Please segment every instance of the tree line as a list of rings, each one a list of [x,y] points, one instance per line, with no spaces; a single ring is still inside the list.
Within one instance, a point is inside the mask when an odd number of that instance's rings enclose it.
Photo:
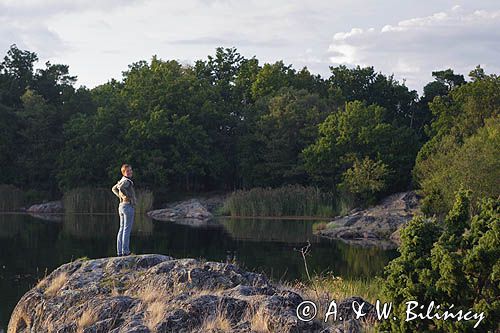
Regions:
[[[214,55],[187,65],[153,56],[151,61],[139,61],[129,65],[120,81],[113,79],[94,88],[75,87],[77,77],[70,74],[68,65],[46,63],[45,68],[34,70],[37,54],[12,45],[0,65],[0,184],[11,184],[23,189],[34,189],[52,197],[80,186],[108,187],[118,178],[120,165],[125,162],[135,166],[137,183],[156,191],[199,191],[245,189],[256,187],[274,187],[290,184],[313,185],[330,192],[353,197],[358,204],[371,203],[386,194],[418,186],[426,196],[429,211],[447,211],[453,199],[452,189],[469,177],[460,173],[477,167],[478,150],[490,157],[490,164],[480,169],[470,186],[479,186],[481,195],[490,194],[500,178],[486,175],[495,165],[493,149],[497,148],[498,130],[499,82],[497,75],[487,75],[479,66],[472,71],[470,81],[449,69],[432,73],[435,80],[425,85],[422,97],[391,76],[380,73],[371,67],[330,66],[330,77],[326,78],[310,73],[306,67],[298,70],[280,61],[261,64],[255,57],[245,58],[234,48],[217,48]],[[457,168],[457,179],[451,188],[443,189],[442,185],[447,182],[446,167]],[[467,156],[467,161],[456,161],[462,155]]]

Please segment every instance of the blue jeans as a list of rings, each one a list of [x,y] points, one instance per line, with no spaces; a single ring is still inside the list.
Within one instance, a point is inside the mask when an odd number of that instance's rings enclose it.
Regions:
[[[130,235],[134,220],[134,207],[127,203],[121,203],[118,208],[119,215],[120,219],[120,226],[117,237],[117,255],[126,255],[130,254],[129,244],[130,242]]]

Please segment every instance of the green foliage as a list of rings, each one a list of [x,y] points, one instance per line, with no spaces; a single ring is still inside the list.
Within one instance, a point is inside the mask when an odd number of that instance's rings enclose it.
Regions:
[[[351,69],[343,65],[336,67],[330,67],[331,75],[328,80],[330,96],[335,99],[340,96],[346,101],[350,102],[356,100],[365,102],[367,105],[374,104],[384,107],[387,111],[384,116],[384,121],[389,123],[410,126],[414,110],[413,105],[417,99],[417,95],[416,91],[411,91],[404,85],[395,80],[393,76],[386,76],[381,73],[376,73],[373,67],[366,67],[362,68],[359,66]]]
[[[17,134],[18,128],[18,120],[14,111],[10,108],[1,104],[0,105],[0,164],[2,167],[2,171],[0,174],[0,183],[14,183],[17,177],[16,166],[11,162],[14,161],[17,154],[15,148],[18,138]]]
[[[33,90],[28,89],[21,97],[22,105],[22,111],[17,112],[20,126],[18,133],[20,138],[19,147],[21,153],[16,156],[15,164],[19,167],[20,174],[17,178],[23,183],[27,183],[37,189],[54,190],[56,188],[48,188],[46,179],[53,177],[55,173],[54,166],[56,162],[58,154],[58,150],[52,147],[60,147],[62,143],[61,132],[61,122],[56,108],[48,103],[43,97]]]
[[[267,186],[277,186],[288,183],[307,183],[307,175],[304,169],[301,153],[303,149],[314,142],[317,137],[317,124],[323,121],[327,115],[327,106],[317,95],[309,93],[305,90],[297,90],[289,88],[285,88],[267,102],[268,111],[257,120],[254,135],[254,145],[252,154],[257,163],[251,163],[240,167],[249,172],[243,174],[245,184]]]
[[[290,86],[292,78],[294,72],[290,65],[286,66],[284,65],[283,61],[279,61],[274,64],[265,64],[256,76],[255,80],[252,85],[252,96],[255,101],[260,98],[271,94],[280,90],[281,88]]]
[[[312,281],[309,282],[309,289],[315,287],[321,291],[327,292],[329,296],[327,300],[337,300],[337,302],[356,295],[373,304],[378,300],[382,300],[384,296],[381,293],[380,287],[385,281],[380,281],[376,278],[348,279],[344,279],[338,276],[331,274],[322,274],[320,275],[316,275],[312,277]]]
[[[439,143],[439,148],[425,159],[418,159],[414,172],[424,195],[423,210],[427,213],[442,216],[453,204],[453,193],[459,189],[462,185],[472,190],[472,196],[473,210],[477,205],[478,198],[489,196],[495,197],[500,195],[500,160],[497,155],[500,150],[500,117],[485,119],[485,126],[478,129],[476,133],[469,137],[465,138],[462,144],[456,142],[451,135],[444,136]]]
[[[254,188],[250,190],[238,190],[232,193],[225,201],[223,211],[229,212],[231,216],[308,216],[329,217],[334,215],[335,207],[334,196],[330,193],[325,193],[314,187],[306,187],[299,185],[288,185],[277,188]]]
[[[412,167],[418,146],[418,142],[414,132],[405,126],[401,127],[393,125],[384,121],[386,110],[381,107],[374,105],[367,106],[360,101],[346,103],[345,109],[341,109],[337,112],[329,115],[324,122],[319,125],[319,139],[304,150],[305,167],[311,176],[321,183],[335,186],[342,182],[342,175],[353,166],[354,162],[367,157],[372,160],[376,160],[386,165],[389,170],[394,171],[387,175],[387,182],[389,190],[400,190],[407,187],[409,180],[408,174]]]
[[[49,197],[58,196],[58,189],[55,177],[57,171],[55,167],[63,142],[62,131],[63,125],[75,112],[74,106],[80,105],[82,95],[80,90],[77,94],[73,87],[76,77],[69,75],[68,66],[64,65],[46,63],[44,68],[34,70],[34,64],[39,60],[35,53],[18,49],[16,45],[12,45],[0,65],[0,121],[1,125],[0,138],[0,161],[4,169],[0,181],[13,184],[23,189],[27,188],[48,193]]]
[[[10,107],[15,107],[20,106],[21,103],[20,98],[32,81],[34,75],[33,71],[34,63],[38,61],[38,57],[35,53],[18,49],[16,45],[12,44],[0,65],[0,103]]]
[[[356,196],[359,202],[364,203],[373,204],[376,198],[376,194],[383,190],[387,186],[386,181],[389,171],[388,166],[380,161],[374,161],[367,157],[362,160],[356,159],[352,167],[344,172],[343,177],[343,182],[339,185],[342,188]]]
[[[427,213],[442,216],[451,208],[453,201],[453,194],[462,184],[472,190],[472,201],[474,210],[478,198],[486,196],[500,196],[499,170],[500,170],[498,158],[499,142],[500,78],[495,75],[487,75],[478,67],[470,73],[472,81],[464,84],[460,78],[443,78],[441,84],[448,84],[450,91],[448,95],[436,97],[430,105],[431,110],[435,119],[426,130],[431,138],[418,153],[413,174],[424,198],[423,210]],[[452,75],[448,72],[445,76]]]
[[[328,192],[340,193],[337,208],[344,211],[353,204],[365,204],[393,191],[406,190],[410,185],[411,172],[425,123],[430,141],[419,154],[419,165],[415,170],[415,179],[421,184],[429,210],[444,210],[450,208],[450,193],[462,182],[471,187],[477,195],[487,194],[499,184],[494,181],[492,151],[497,147],[492,138],[485,141],[485,133],[469,143],[464,152],[456,150],[484,124],[485,120],[496,115],[498,108],[498,77],[488,75],[479,67],[471,71],[472,82],[465,84],[462,76],[449,69],[432,73],[436,80],[424,88],[425,94],[418,103],[416,93],[394,79],[377,72],[371,67],[350,69],[345,66],[331,67],[331,77],[324,79],[305,68],[297,70],[279,61],[260,65],[255,56],[247,60],[234,48],[217,48],[214,54],[196,61],[192,66],[154,56],[149,61],[141,60],[130,64],[120,80],[112,80],[90,90],[84,87],[75,89],[76,76],[71,75],[67,65],[47,63],[36,71],[37,54],[12,45],[0,65],[0,163],[3,167],[0,182],[56,198],[64,192],[77,187],[108,187],[120,176],[119,168],[122,163],[134,164],[136,183],[158,192],[193,192],[297,184],[318,186]],[[488,157],[482,171],[455,177],[448,193],[440,192],[442,168],[452,157],[465,162],[456,169],[470,170],[475,156]],[[436,178],[429,170],[437,165]],[[371,166],[362,163],[366,158],[373,162]],[[367,174],[373,166],[377,176]],[[467,155],[464,160],[450,153]]]
[[[386,269],[387,282],[384,286],[384,292],[393,302],[398,320],[382,322],[382,327],[397,332],[427,331],[434,327],[445,332],[473,332],[476,321],[463,321],[435,319],[416,320],[406,322],[406,302],[411,300],[427,306],[432,301],[440,305],[443,311],[454,305],[452,312],[462,311],[484,312],[484,318],[477,328],[483,331],[498,329],[496,318],[500,316],[500,302],[498,298],[500,290],[500,277],[498,273],[500,269],[500,199],[484,199],[478,213],[471,217],[469,213],[470,201],[470,192],[460,189],[457,193],[454,205],[446,217],[441,235],[439,235],[439,228],[435,221],[416,216],[403,230],[401,236],[400,256],[389,263]]]

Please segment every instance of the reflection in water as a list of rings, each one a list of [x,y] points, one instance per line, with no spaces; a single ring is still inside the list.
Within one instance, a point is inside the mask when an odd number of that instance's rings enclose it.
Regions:
[[[119,224],[119,219],[118,214],[114,215],[108,214],[95,215],[75,214],[69,214],[64,217],[63,229],[62,230],[65,235],[83,239],[100,238],[105,238],[109,239],[111,236],[116,235]],[[143,215],[135,215],[132,233],[139,236],[148,236],[152,234],[153,230],[153,224],[151,219]]]
[[[316,221],[306,220],[290,220],[268,219],[256,219],[252,218],[248,219],[234,218],[221,218],[219,221],[231,235],[234,238],[255,241],[277,241],[291,243],[301,243],[308,239],[312,242],[316,242],[320,239],[313,235],[312,226]]]
[[[218,227],[195,228],[170,222],[154,221],[146,217],[136,216],[131,239],[131,248],[134,253],[157,253],[169,255],[175,258],[203,258],[214,261],[235,261],[243,268],[258,272],[262,272],[274,279],[284,279],[289,280],[306,278],[302,256],[295,250],[301,247],[309,240],[312,244],[308,265],[311,272],[319,273],[329,271],[338,276],[348,277],[369,277],[381,272],[385,264],[396,255],[396,251],[388,251],[375,248],[364,248],[351,246],[344,243],[320,239],[313,235],[312,226],[316,221],[292,220],[220,219]],[[114,256],[116,252],[115,238],[118,228],[118,215],[65,215],[61,222],[41,220],[28,215],[16,215],[0,214],[0,328],[6,329],[10,313],[21,296],[36,284],[37,280],[62,264],[83,256],[91,258]]]

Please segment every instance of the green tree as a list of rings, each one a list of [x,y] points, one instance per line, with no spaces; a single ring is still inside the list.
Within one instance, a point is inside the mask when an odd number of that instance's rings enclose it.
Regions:
[[[38,57],[35,53],[28,51],[24,51],[17,48],[16,44],[12,44],[0,65],[0,103],[12,107],[22,107],[21,97],[24,93],[26,89],[32,82],[34,76],[33,71],[34,63],[38,61]]]
[[[269,110],[257,120],[254,141],[255,145],[249,149],[257,150],[256,155],[256,160],[253,164],[246,166],[248,173],[246,177],[254,177],[252,185],[273,186],[295,183],[307,183],[307,174],[304,169],[301,153],[303,149],[314,142],[317,137],[317,125],[327,117],[328,110],[324,101],[318,95],[309,93],[305,90],[296,90],[292,88],[283,88],[279,93],[270,99],[267,106]]]
[[[55,193],[57,192],[57,183],[51,180],[55,177],[55,171],[54,167],[62,142],[61,131],[62,123],[58,116],[57,110],[54,106],[47,104],[46,100],[35,91],[29,89],[22,95],[21,100],[23,104],[22,109],[18,110],[19,126],[18,132],[19,136],[19,152],[16,157],[15,162],[19,172],[18,181],[23,185],[29,184],[30,187]]]
[[[419,133],[425,140],[429,140],[428,131],[428,126],[430,125],[432,118],[432,114],[429,105],[429,103],[433,101],[435,97],[441,96],[439,97],[447,96],[451,90],[465,83],[463,76],[455,74],[451,68],[443,71],[439,71],[431,72],[435,80],[425,85],[423,89],[423,95],[418,102],[416,108],[419,112],[415,112],[413,119],[414,127],[418,129]]]
[[[441,216],[452,207],[453,199],[453,194],[459,187],[461,183],[466,184],[473,192],[473,205],[476,198],[488,195],[498,195],[498,180],[494,178],[498,175],[498,138],[498,120],[500,105],[500,78],[495,75],[486,75],[479,67],[470,74],[475,78],[470,82],[456,87],[450,91],[449,95],[442,97],[436,97],[430,106],[435,119],[429,128],[428,132],[431,138],[418,153],[413,174],[416,181],[424,198],[424,209],[428,214],[435,213]],[[487,130],[480,130],[486,126]]]
[[[173,185],[173,187],[185,190],[195,190],[200,181],[209,171],[211,164],[209,153],[210,140],[201,126],[192,124],[188,115],[180,116],[162,109],[158,109],[150,113],[150,118],[145,121],[132,119],[130,128],[127,133],[126,139],[129,144],[123,148],[123,156],[134,165],[140,165],[142,182],[151,186],[159,184],[163,186]]]
[[[385,189],[387,185],[386,180],[390,171],[386,165],[380,161],[375,161],[366,156],[363,160],[356,158],[352,167],[345,171],[342,177],[343,179],[340,188],[344,189],[355,197],[356,203],[362,203],[373,204],[378,193]]]
[[[387,328],[397,332],[427,331],[434,327],[443,332],[474,332],[477,321],[433,319],[406,321],[406,302],[412,300],[424,305],[433,301],[441,306],[441,312],[453,306],[452,313],[462,310],[464,313],[470,310],[479,313],[483,312],[484,318],[478,327],[482,332],[498,330],[497,318],[500,314],[500,301],[498,297],[500,290],[500,239],[497,235],[500,231],[500,202],[498,198],[483,199],[480,209],[477,214],[471,217],[469,212],[470,204],[470,191],[460,189],[457,193],[454,205],[445,219],[440,237],[435,220],[427,221],[421,217],[414,218],[402,231],[400,251],[401,255],[389,263],[386,269],[386,283],[383,288],[386,295],[394,302],[396,320],[382,322],[382,329]]]
[[[252,96],[254,100],[264,97],[268,95],[277,93],[282,87],[290,87],[292,84],[293,77],[295,73],[291,65],[285,66],[283,61],[278,61],[273,64],[264,64],[257,75],[252,85]]]
[[[319,136],[315,143],[304,149],[305,166],[308,173],[321,184],[329,186],[337,186],[342,180],[342,174],[353,165],[354,161],[365,157],[382,162],[392,171],[387,178],[387,182],[389,191],[406,189],[410,179],[410,171],[413,166],[414,158],[418,149],[418,143],[415,133],[406,126],[399,127],[387,122],[384,108],[374,105],[366,106],[363,102],[355,101],[346,103],[345,108],[328,116],[319,126]]]
[[[415,111],[415,104],[418,98],[416,91],[411,91],[404,85],[395,80],[393,76],[386,76],[381,73],[376,73],[373,67],[367,67],[361,68],[360,66],[350,69],[343,65],[336,67],[330,67],[331,75],[328,81],[330,86],[329,91],[334,99],[341,97],[346,101],[353,101],[357,100],[366,102],[367,105],[374,104],[384,107],[387,110],[384,121],[398,125],[405,125],[410,127],[412,124],[412,118]]]
[[[457,143],[451,135],[443,137],[440,143],[439,150],[424,160],[419,160],[414,172],[417,177],[421,191],[425,196],[423,200],[423,210],[429,214],[436,214],[441,217],[453,205],[454,194],[462,184],[473,191],[471,195],[474,208],[479,198],[490,196],[494,197],[500,195],[500,162],[498,155],[500,148],[500,117],[486,119],[485,126],[478,129],[477,133],[465,139],[463,144]]]
[[[18,145],[17,139],[19,139],[17,134],[18,128],[18,118],[12,109],[0,103],[0,164],[2,167],[2,171],[0,174],[0,184],[13,184],[17,182],[18,178],[18,171],[14,162],[16,158]]]

